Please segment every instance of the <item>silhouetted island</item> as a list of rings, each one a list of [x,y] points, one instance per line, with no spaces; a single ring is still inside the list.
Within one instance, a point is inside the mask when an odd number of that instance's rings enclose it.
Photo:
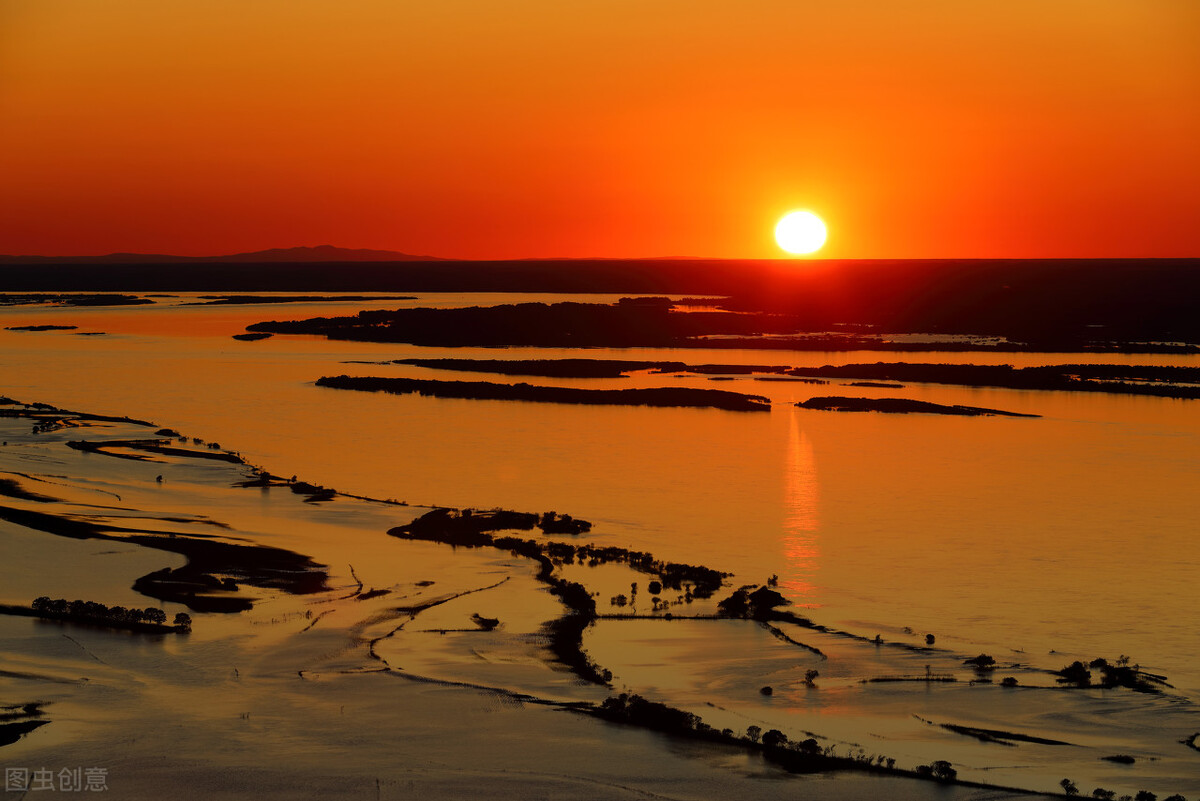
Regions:
[[[221,461],[239,464],[244,463],[240,457],[213,447],[203,450],[175,447],[170,440],[131,440],[69,441],[65,444],[72,449],[112,456],[118,458],[143,461],[152,460],[150,456],[122,452],[123,449],[141,451],[150,454]]]
[[[34,600],[30,606],[0,605],[0,613],[6,614],[32,616],[43,619],[147,633],[184,633],[191,630],[192,622],[190,615],[183,613],[176,613],[172,624],[168,625],[166,613],[161,609],[152,607],[140,609],[117,606],[109,607],[99,602],[78,600],[53,599],[43,596]]]
[[[1078,660],[1053,673],[1059,677],[1057,681],[1061,684],[1082,688],[1098,687],[1108,689],[1123,687],[1146,693],[1161,693],[1163,687],[1171,688],[1165,676],[1144,671],[1137,664],[1130,666],[1128,657],[1122,657],[1112,664],[1103,658],[1097,658],[1086,664]],[[1097,670],[1102,675],[1098,682],[1093,681],[1092,670]]]
[[[683,362],[657,361],[636,361],[580,358],[574,359],[548,359],[514,360],[452,358],[410,358],[393,360],[385,363],[409,365],[435,369],[515,375],[570,378],[619,378],[632,371],[651,370],[670,372],[687,369]]]
[[[186,557],[188,563],[178,568],[164,568],[137,579],[133,589],[152,598],[184,604],[194,611],[233,612],[250,609],[254,600],[239,594],[239,584],[276,589],[293,594],[310,594],[325,589],[326,570],[306,556],[274,547],[224,542],[219,540],[90,522],[52,513],[0,506],[0,519],[35,530],[76,539],[95,539],[133,543],[144,547],[176,553]]]
[[[0,306],[46,304],[60,306],[76,306],[83,307],[129,305],[143,305],[155,303],[152,299],[126,294],[72,294],[50,293],[30,293],[26,294],[0,294]]]
[[[210,265],[206,290],[217,285],[296,288],[396,290],[646,292],[714,293],[729,297],[693,312],[643,305],[641,309],[662,314],[629,315],[625,325],[606,325],[602,336],[590,325],[594,345],[620,346],[630,339],[643,346],[710,336],[704,347],[922,350],[1200,352],[1200,325],[1187,299],[1200,291],[1195,260],[1146,260],[810,261],[802,271],[783,261],[645,260],[405,263],[382,268],[352,264],[337,272],[244,270],[234,274]],[[437,323],[422,335],[412,316],[399,320],[394,331],[342,331],[333,337],[435,344],[513,344],[478,314],[468,327]],[[589,325],[571,332],[543,318],[541,339],[580,342],[587,338]],[[130,265],[121,284],[151,288],[147,272]],[[173,272],[171,289],[198,286],[198,276],[184,280]],[[942,341],[910,341],[897,335],[920,332]],[[640,321],[650,326],[639,332],[632,327]],[[664,331],[662,316],[671,315]]]
[[[45,714],[42,708],[46,702],[31,702],[22,704],[9,704],[0,706],[0,747],[11,745],[19,741],[23,736],[51,721],[41,719]]]
[[[268,292],[601,292],[605,293],[721,295],[724,309],[794,316],[801,324],[792,330],[814,333],[846,330],[862,332],[870,347],[903,350],[926,349],[920,343],[888,342],[890,334],[920,332],[940,338],[960,334],[991,338],[987,341],[938,344],[936,348],[1051,351],[1199,352],[1200,324],[1192,299],[1200,294],[1200,259],[1125,259],[807,260],[802,271],[790,260],[657,259],[458,261],[321,248],[304,248],[205,258],[123,254],[88,258],[0,257],[0,283],[11,291]],[[359,260],[366,257],[391,260],[372,263]],[[57,265],[53,271],[36,268],[48,263]]]
[[[482,512],[439,508],[431,511],[409,523],[389,530],[387,534],[404,539],[432,541],[462,547],[492,547],[537,561],[541,567],[537,576],[568,608],[567,614],[547,624],[551,650],[560,661],[588,681],[605,686],[612,679],[611,673],[593,662],[582,648],[582,633],[597,617],[595,600],[583,585],[562,578],[554,573],[555,565],[575,563],[597,565],[611,562],[625,564],[634,570],[655,576],[657,585],[682,591],[686,582],[693,597],[710,597],[721,585],[727,574],[704,567],[658,560],[650,553],[633,551],[615,546],[601,546],[537,540],[493,533],[511,530],[529,530],[536,526],[548,534],[556,530],[555,521],[570,520],[569,516],[560,517],[551,512],[539,515],[501,510]],[[591,525],[583,521],[575,521],[576,527],[585,532]]]
[[[570,404],[713,408],[731,411],[770,411],[769,400],[765,397],[718,390],[677,387],[610,390],[601,390],[538,386],[526,384],[500,384],[484,382],[463,382],[400,378],[355,377],[343,376],[318,378],[316,385],[321,387],[406,394],[412,393],[442,398],[531,401]]]
[[[278,590],[293,594],[309,594],[326,590],[327,569],[305,555],[278,548],[173,532],[159,528],[129,527],[91,521],[56,512],[55,498],[27,491],[11,479],[0,485],[0,495],[43,503],[42,511],[0,505],[0,519],[30,529],[75,539],[93,539],[129,543],[185,556],[187,562],[179,568],[164,568],[136,579],[134,589],[149,597],[180,603],[195,611],[236,612],[251,608],[255,599],[241,593],[241,585]],[[75,426],[90,421],[116,422],[145,427],[151,431],[162,430],[152,423],[128,418],[71,412],[43,403],[24,404],[0,396],[0,416],[33,419],[39,431]],[[245,464],[237,455],[222,451],[212,442],[204,450],[175,447],[170,440],[149,439],[67,442],[76,449],[123,458],[138,458],[138,454],[125,454],[108,448],[129,448],[185,458],[215,459],[236,464]],[[156,519],[159,524],[170,524],[172,517]]]
[[[871,364],[829,365],[813,368],[793,368],[786,371],[789,375],[828,378],[855,378],[949,384],[978,387],[1099,392],[1189,399],[1200,398],[1200,367],[1184,366],[1086,364],[1067,364],[1016,368],[1010,365],[895,363],[878,362]]]
[[[826,323],[816,324],[808,314],[721,310],[683,311],[667,299],[624,298],[613,304],[569,302],[507,304],[489,307],[364,310],[352,316],[325,317],[288,321],[264,321],[247,326],[247,331],[318,335],[337,340],[403,343],[447,347],[586,347],[735,348],[799,350],[1029,350],[1030,346],[948,337],[943,341],[917,344],[891,341],[878,334],[830,332]]]
[[[356,295],[342,296],[320,295],[203,295],[197,302],[186,303],[180,305],[240,305],[263,304],[296,303],[312,303],[338,301],[354,302],[373,301],[417,300],[415,296],[394,295],[388,296],[374,296]]]
[[[1189,399],[1200,398],[1200,367],[1148,365],[1068,364],[1017,368],[1007,365],[896,363],[883,362],[815,367],[794,367],[776,364],[691,364],[673,361],[643,361],[604,359],[543,359],[521,360],[450,358],[413,358],[369,363],[410,365],[434,369],[572,378],[615,378],[646,369],[657,373],[686,373],[721,377],[745,375],[761,381],[791,381],[825,385],[831,379],[867,379],[850,382],[848,386],[897,389],[906,386],[898,381],[1019,389],[1098,392]],[[264,336],[260,334],[234,337]]]
[[[699,347],[698,336],[717,334],[750,336],[765,333],[784,333],[795,329],[793,322],[759,315],[718,312],[672,312],[670,304],[651,304],[628,298],[614,304],[568,302],[508,304],[490,307],[434,308],[362,311],[353,316],[256,323],[246,328],[250,331],[323,335],[330,339],[404,343],[435,346],[642,347]]]
[[[787,365],[745,364],[703,364],[693,365],[677,361],[650,361],[580,358],[548,359],[526,359],[410,358],[368,363],[413,365],[433,369],[570,378],[618,378],[636,371],[649,371],[660,374],[683,373],[716,376],[767,374],[764,379],[775,378],[779,380],[804,381],[811,383],[827,383],[819,380],[783,375],[792,369]]]
[[[75,330],[79,326],[71,325],[42,324],[38,325],[10,326],[5,328],[5,330],[15,331],[38,332],[64,330]]]
[[[1018,413],[986,408],[957,405],[946,405],[909,399],[893,398],[855,398],[836,396],[813,397],[795,405],[802,408],[827,411],[856,412],[864,412],[871,411],[889,413],[922,413],[965,416],[981,416],[994,415],[1018,417],[1040,417],[1040,415]]]

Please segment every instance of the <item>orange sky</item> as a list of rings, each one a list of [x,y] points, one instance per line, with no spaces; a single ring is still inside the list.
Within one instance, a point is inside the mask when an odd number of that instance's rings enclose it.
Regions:
[[[773,224],[787,209],[808,207],[827,220],[831,236],[820,256],[850,258],[981,257],[1200,256],[1200,4],[1192,0],[1003,0],[876,0],[504,0],[0,0],[0,254],[86,254],[129,251],[202,255],[321,243],[467,258],[554,256],[653,256],[776,257]]]

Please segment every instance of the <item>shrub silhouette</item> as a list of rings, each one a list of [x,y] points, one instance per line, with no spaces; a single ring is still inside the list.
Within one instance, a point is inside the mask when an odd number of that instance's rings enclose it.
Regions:
[[[788,742],[788,737],[777,729],[771,729],[762,735],[762,744],[767,748],[779,747]]]
[[[1087,687],[1091,686],[1091,673],[1080,661],[1076,661],[1056,672],[1060,676],[1059,683],[1072,683],[1079,687]]]

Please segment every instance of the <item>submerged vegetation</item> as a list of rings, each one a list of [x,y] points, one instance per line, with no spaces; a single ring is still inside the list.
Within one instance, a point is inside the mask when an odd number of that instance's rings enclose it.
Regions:
[[[1143,692],[1161,692],[1163,687],[1170,688],[1165,676],[1142,671],[1138,664],[1130,665],[1130,657],[1122,656],[1112,663],[1103,658],[1097,658],[1086,664],[1077,660],[1053,673],[1059,676],[1058,682],[1080,688],[1097,687],[1107,689],[1122,687]],[[1100,672],[1100,681],[1094,682],[1092,670]]]
[[[650,554],[616,547],[535,540],[512,536],[496,536],[492,532],[508,530],[528,530],[537,526],[549,534],[565,520],[576,533],[590,529],[590,523],[551,513],[539,515],[501,510],[482,512],[467,510],[434,509],[408,524],[391,529],[388,533],[399,538],[430,541],[465,547],[492,547],[534,560],[540,565],[538,576],[568,609],[565,615],[547,624],[551,650],[560,662],[572,668],[582,679],[599,684],[606,684],[612,680],[611,672],[595,664],[584,651],[582,645],[583,631],[597,619],[596,601],[584,586],[555,575],[555,566],[576,563],[594,565],[619,562],[637,571],[657,576],[651,584],[686,591],[694,597],[710,597],[721,585],[725,574],[703,567],[660,561]]]
[[[719,730],[706,723],[700,716],[662,703],[649,700],[637,694],[622,693],[606,699],[599,705],[583,711],[609,721],[642,727],[672,735],[732,745],[758,753],[767,760],[793,773],[808,773],[832,770],[854,770],[915,775],[911,772],[895,769],[895,759],[879,755],[868,755],[861,750],[838,756],[833,746],[822,746],[816,738],[793,741],[776,728],[762,732],[761,727],[750,725],[742,736],[729,729]]]
[[[498,548],[536,561],[540,568],[538,576],[563,603],[567,614],[547,624],[551,649],[558,660],[589,681],[608,685],[614,676],[583,651],[583,631],[597,619],[596,601],[586,587],[555,574],[555,568],[570,564],[622,564],[652,577],[645,588],[653,597],[670,588],[690,597],[713,598],[729,575],[704,567],[662,561],[645,552],[581,542],[558,542],[506,533],[538,530],[543,535],[583,535],[591,529],[590,522],[557,513],[436,509],[388,532],[399,538],[440,542],[457,546]],[[743,748],[790,771],[867,770],[955,783],[959,774],[953,764],[942,759],[908,770],[896,769],[894,759],[852,750],[840,755],[814,737],[790,739],[783,731],[750,726],[744,735],[712,728],[696,714],[626,692],[590,708],[574,707],[612,721]],[[255,546],[213,543],[234,549],[219,555],[194,541],[166,549],[188,554],[189,565],[175,570],[166,568],[143,577],[135,587],[148,594],[162,592],[195,608],[228,593],[229,611],[249,607],[249,600],[236,595],[239,580],[258,586],[284,586],[284,571],[293,570],[309,589],[323,589],[324,573],[306,557],[280,561],[277,583],[255,575],[254,559],[270,557]],[[716,604],[720,617],[760,622],[785,622],[829,631],[783,609],[790,601],[773,587],[779,582],[774,576],[765,586],[749,585],[735,589]],[[130,610],[88,602],[41,597],[29,608],[43,617],[80,613],[79,622],[118,627],[121,620],[179,631],[191,623],[186,613],[175,617],[175,627],[167,626],[163,610]],[[1130,674],[1139,682],[1149,677],[1126,660],[1110,667],[1103,659],[1079,667],[1086,671],[1098,671],[1104,676],[1102,686],[1135,686],[1125,681]],[[165,547],[123,535],[132,533],[64,517],[58,522],[66,536],[110,535],[131,539],[149,547]],[[245,486],[275,486],[286,483],[292,492],[326,497],[334,491],[260,473]],[[975,737],[981,734],[1033,743],[1058,744],[1035,738],[941,723],[946,730]],[[800,680],[765,685],[759,692],[785,700]],[[995,660],[986,653],[961,661],[981,673],[995,670]],[[483,631],[496,629],[500,619],[474,613],[471,618]],[[815,688],[818,670],[806,670],[804,685]],[[927,667],[925,682],[942,680]],[[191,540],[162,533],[156,540]],[[103,443],[108,446],[127,446],[136,440]],[[359,600],[389,591],[374,591],[358,595]],[[177,431],[159,430],[159,436],[178,436]],[[9,519],[20,510],[0,510]],[[314,585],[314,572],[320,572],[321,586]],[[183,449],[188,457],[200,455],[194,450]],[[35,518],[20,517],[22,526]],[[303,591],[298,583],[288,591]]]
[[[407,539],[425,540],[470,547],[494,547],[536,559],[545,558],[552,566],[573,563],[596,565],[610,563],[624,564],[639,572],[655,576],[649,591],[654,592],[654,585],[682,591],[688,586],[695,597],[708,598],[720,587],[727,574],[706,567],[661,561],[649,553],[617,547],[535,540],[509,536],[495,536],[489,532],[514,529],[527,531],[537,525],[541,527],[553,513],[539,515],[501,510],[478,512],[468,510],[434,509],[408,524],[388,530],[390,535]],[[590,522],[574,521],[584,531],[590,529]]]

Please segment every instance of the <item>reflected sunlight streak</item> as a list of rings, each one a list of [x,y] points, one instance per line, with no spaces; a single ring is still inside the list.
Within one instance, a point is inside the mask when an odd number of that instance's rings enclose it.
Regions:
[[[788,575],[782,583],[792,596],[796,597],[800,605],[811,607],[820,605],[814,598],[815,588],[812,579],[816,571],[819,550],[816,538],[819,522],[818,508],[819,492],[813,448],[807,434],[800,430],[794,411],[790,421],[783,476],[784,546]]]

